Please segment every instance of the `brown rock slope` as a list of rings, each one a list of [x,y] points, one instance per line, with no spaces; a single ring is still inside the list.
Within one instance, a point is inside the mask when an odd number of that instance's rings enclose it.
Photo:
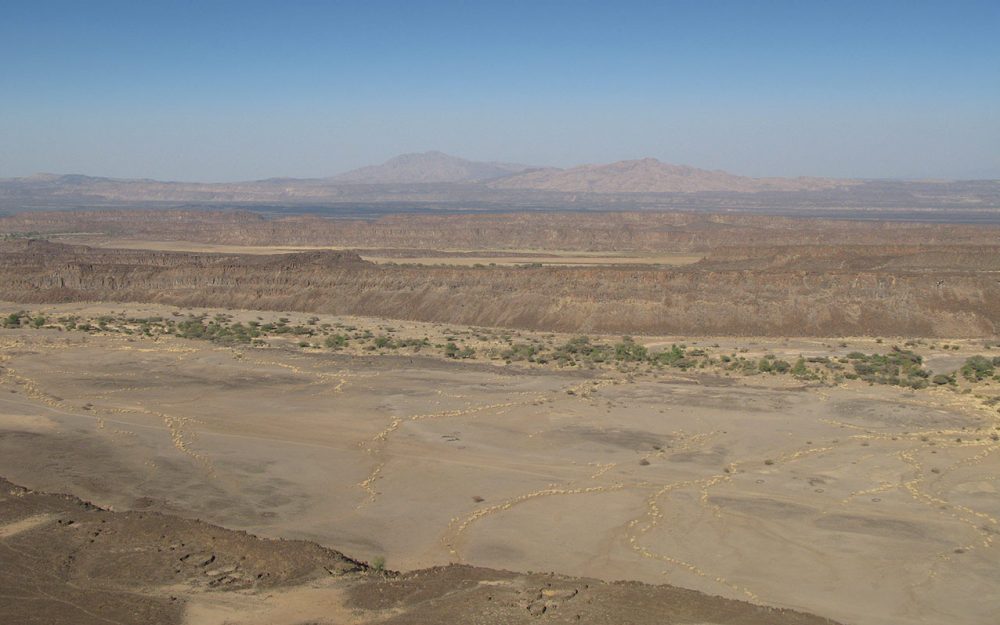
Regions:
[[[179,305],[324,312],[473,325],[503,326],[585,333],[810,336],[865,335],[906,336],[992,336],[1000,329],[1000,281],[996,276],[1000,247],[935,246],[868,248],[864,251],[835,247],[725,250],[691,266],[667,269],[651,266],[582,268],[377,266],[349,253],[325,252],[264,256],[107,250],[37,241],[10,241],[0,244],[0,299],[29,303],[76,301],[138,301]]]
[[[652,586],[636,583],[612,583],[542,574],[527,575],[463,566],[449,566],[403,574],[380,574],[338,552],[304,541],[265,540],[202,522],[153,513],[107,511],[69,496],[28,491],[0,478],[0,622],[23,625],[159,624],[207,622],[205,606],[226,605],[225,623],[268,622],[277,625],[300,623],[394,623],[421,624],[460,623],[507,624],[543,621],[552,623],[641,624],[697,623],[759,625],[836,625],[833,621],[798,612],[763,607],[666,586]]]
[[[113,513],[68,496],[45,494],[27,490],[0,480],[0,622],[24,624],[168,623],[179,622],[183,611],[183,595],[211,588],[234,590],[275,588],[365,570],[365,566],[329,549],[301,541],[264,541],[243,532],[230,531],[205,523],[152,513],[135,512]]]

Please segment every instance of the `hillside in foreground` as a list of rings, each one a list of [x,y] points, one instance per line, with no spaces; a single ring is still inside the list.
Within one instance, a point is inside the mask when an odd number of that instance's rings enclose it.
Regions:
[[[399,574],[375,568],[309,542],[262,539],[202,522],[151,512],[112,512],[71,497],[27,490],[0,478],[0,582],[5,590],[0,600],[0,622],[58,625],[125,624],[198,625],[238,621],[290,625],[301,623],[408,624],[476,621],[485,624],[527,623],[542,620],[547,623],[642,624],[688,623],[762,625],[836,625],[833,621],[794,611],[764,607],[667,586],[607,582],[544,574],[526,574],[454,565]]]

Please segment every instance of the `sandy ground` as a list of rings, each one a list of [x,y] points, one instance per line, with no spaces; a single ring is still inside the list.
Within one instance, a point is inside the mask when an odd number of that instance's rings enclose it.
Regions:
[[[39,330],[0,330],[0,475],[33,488],[70,493],[113,507],[167,511],[273,537],[308,538],[366,560],[383,557],[391,568],[407,569],[457,562],[507,569],[670,584],[757,603],[799,609],[857,625],[994,623],[1000,603],[998,444],[990,439],[998,414],[969,396],[937,389],[917,391],[855,383],[831,389],[763,375],[739,380],[705,373],[667,373],[634,377],[612,371],[566,371],[405,356],[376,356],[224,347],[172,338],[157,341]],[[774,353],[826,349],[823,342],[756,345]]]
[[[614,583],[542,573],[526,574],[460,565],[423,569],[402,574],[372,567],[307,541],[269,540],[174,515],[134,511],[116,512],[96,507],[71,496],[31,491],[0,478],[0,623],[59,625],[435,625],[442,623],[476,623],[480,625],[518,625],[542,619],[548,624],[637,625],[839,625],[834,621],[814,615],[718,597],[665,585]]]

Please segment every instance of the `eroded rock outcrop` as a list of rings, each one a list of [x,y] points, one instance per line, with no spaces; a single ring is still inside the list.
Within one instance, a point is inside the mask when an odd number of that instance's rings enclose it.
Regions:
[[[0,243],[0,299],[28,303],[76,301],[137,301],[178,305],[283,310],[362,315],[436,322],[588,333],[808,336],[869,335],[904,336],[992,336],[1000,329],[1000,283],[991,270],[963,266],[968,253],[934,251],[937,265],[910,254],[916,267],[907,266],[905,253],[873,254],[867,266],[840,262],[840,253],[796,255],[788,250],[760,258],[712,258],[691,266],[667,269],[650,266],[620,267],[482,267],[386,266],[369,263],[352,253],[324,251],[266,256],[108,250],[36,241]],[[990,246],[969,253],[993,260],[981,264],[988,268],[1000,254]]]

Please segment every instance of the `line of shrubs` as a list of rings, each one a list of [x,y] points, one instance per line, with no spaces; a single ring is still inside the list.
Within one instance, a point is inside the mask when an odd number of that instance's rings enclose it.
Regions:
[[[919,389],[934,385],[957,385],[957,373],[972,383],[991,379],[1000,381],[1000,357],[970,356],[956,373],[935,375],[925,368],[923,358],[911,350],[894,347],[887,353],[875,354],[852,352],[842,357],[799,357],[793,364],[769,354],[759,359],[724,354],[714,359],[703,350],[676,343],[664,350],[651,350],[627,335],[616,343],[598,343],[585,336],[575,337],[556,347],[539,342],[514,342],[508,334],[497,337],[509,344],[504,348],[487,350],[485,356],[511,362],[525,361],[542,364],[552,362],[561,366],[608,364],[668,367],[683,370],[713,366],[747,375],[764,374],[791,375],[804,380],[820,379],[828,371],[843,378]],[[364,341],[366,351],[408,349],[416,351],[433,346],[427,338],[405,338],[373,334],[370,330],[335,324],[344,332],[337,332],[328,324],[318,325],[318,318],[309,319],[308,325],[290,325],[288,318],[282,317],[272,323],[234,322],[231,315],[220,313],[210,319],[205,315],[191,315],[181,320],[159,317],[144,318],[102,315],[88,321],[75,316],[60,317],[57,321],[67,330],[110,331],[151,336],[162,334],[226,344],[259,344],[268,336],[292,335],[306,337],[323,336],[322,344],[300,341],[302,347],[324,347],[337,350],[347,347],[352,340]],[[19,311],[0,318],[3,328],[41,328],[51,321],[44,316]],[[447,336],[444,344],[433,345],[449,358],[466,359],[476,357],[474,347],[459,344],[457,336]],[[491,337],[476,335],[485,340]]]

